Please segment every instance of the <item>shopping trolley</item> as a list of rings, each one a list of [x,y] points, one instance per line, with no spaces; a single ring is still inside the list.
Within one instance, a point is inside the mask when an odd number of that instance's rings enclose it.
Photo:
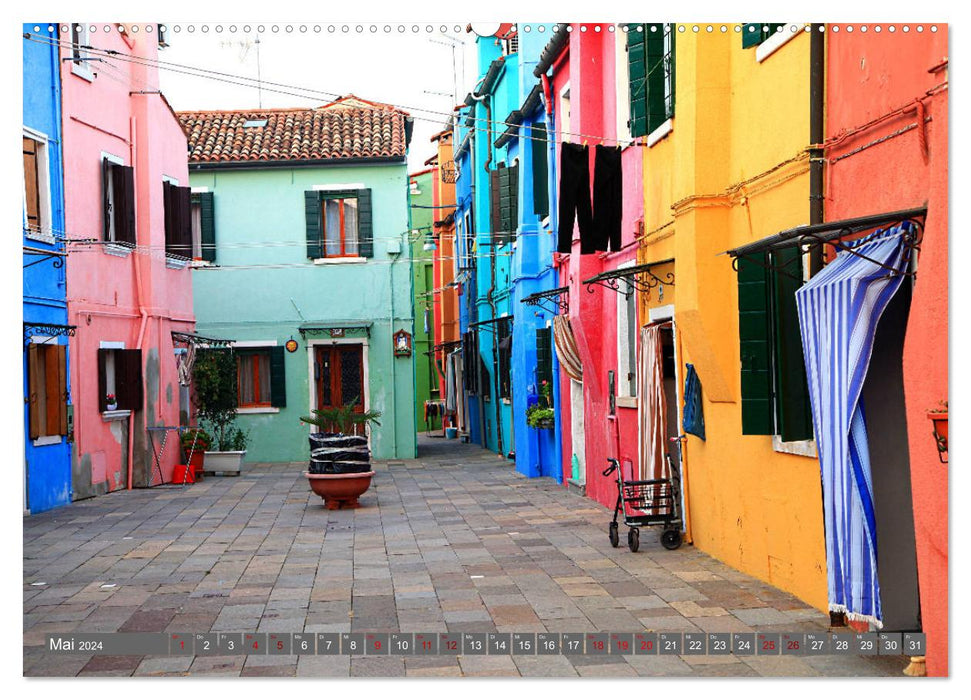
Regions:
[[[623,513],[624,524],[628,526],[628,545],[631,552],[639,551],[639,527],[660,525],[664,527],[660,540],[662,545],[669,550],[680,548],[682,541],[681,526],[683,522],[680,511],[680,474],[669,453],[665,453],[665,458],[669,468],[670,478],[646,480],[625,480],[623,471],[617,459],[608,458],[609,467],[601,473],[605,476],[616,473],[618,495],[612,521],[609,525],[609,539],[613,547],[619,547],[618,514]],[[680,447],[680,438],[671,438],[672,442],[678,441]]]

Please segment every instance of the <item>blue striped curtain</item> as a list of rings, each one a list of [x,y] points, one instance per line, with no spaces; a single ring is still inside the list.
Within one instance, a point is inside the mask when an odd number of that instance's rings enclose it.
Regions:
[[[822,478],[830,611],[846,613],[849,620],[864,621],[882,628],[882,618],[877,561],[877,536],[865,415],[861,394],[872,351],[875,332],[881,315],[904,279],[872,261],[900,270],[907,265],[909,251],[903,240],[904,227],[913,224],[903,224],[893,229],[878,231],[854,245],[853,250],[870,261],[845,251],[796,292],[796,296],[817,447]]]

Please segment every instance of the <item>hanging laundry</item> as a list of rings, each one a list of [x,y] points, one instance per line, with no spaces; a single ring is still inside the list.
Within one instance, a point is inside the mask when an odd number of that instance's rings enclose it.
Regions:
[[[701,384],[693,365],[687,362],[684,395],[683,429],[685,433],[694,435],[706,441],[705,425],[704,421]]]
[[[619,251],[621,247],[621,228],[623,200],[623,184],[621,150],[619,146],[596,145],[595,150],[595,161],[593,191],[593,235],[586,246],[581,230],[581,253],[600,251]]]
[[[580,232],[581,242],[593,233],[593,219],[591,199],[588,146],[563,142],[561,147],[560,174],[560,186],[558,212],[558,239],[557,252],[564,253],[571,253],[574,222],[578,223]]]
[[[879,319],[905,278],[899,274],[888,274],[887,268],[898,270],[904,268],[910,254],[901,234],[909,224],[887,231],[879,231],[855,244],[852,251],[841,251],[833,261],[795,293],[822,480],[828,580],[829,611],[846,613],[848,619],[882,626],[881,598],[877,566],[877,535],[866,423],[861,397]]]

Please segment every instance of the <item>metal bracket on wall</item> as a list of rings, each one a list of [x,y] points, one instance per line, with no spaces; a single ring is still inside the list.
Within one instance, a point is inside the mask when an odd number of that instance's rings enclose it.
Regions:
[[[555,315],[559,313],[566,316],[569,312],[569,287],[565,286],[545,291],[534,293],[523,298],[521,302],[529,306],[537,306]]]
[[[77,327],[72,325],[48,324],[31,323],[23,322],[24,344],[25,347],[30,344],[31,338],[35,336],[43,337],[50,339],[61,336],[75,336]]]
[[[674,258],[662,260],[604,272],[582,281],[590,294],[595,292],[594,286],[596,285],[619,292],[622,280],[627,290],[622,292],[628,297],[636,290],[646,294],[649,299],[651,290],[666,285],[675,286],[675,272],[662,273],[661,277],[653,273],[652,268],[673,263]]]
[[[64,265],[64,259],[68,254],[64,252],[23,245],[23,251],[24,255],[34,256],[39,258],[32,262],[23,264],[23,268],[25,268],[38,264],[47,260],[53,259],[52,264],[54,268],[62,268]]]

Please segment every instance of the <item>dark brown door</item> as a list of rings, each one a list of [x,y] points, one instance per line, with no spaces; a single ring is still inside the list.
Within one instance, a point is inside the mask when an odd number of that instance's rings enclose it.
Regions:
[[[314,370],[317,404],[317,408],[331,408],[353,403],[357,412],[364,412],[363,345],[348,345],[318,346],[315,351],[315,366]]]

